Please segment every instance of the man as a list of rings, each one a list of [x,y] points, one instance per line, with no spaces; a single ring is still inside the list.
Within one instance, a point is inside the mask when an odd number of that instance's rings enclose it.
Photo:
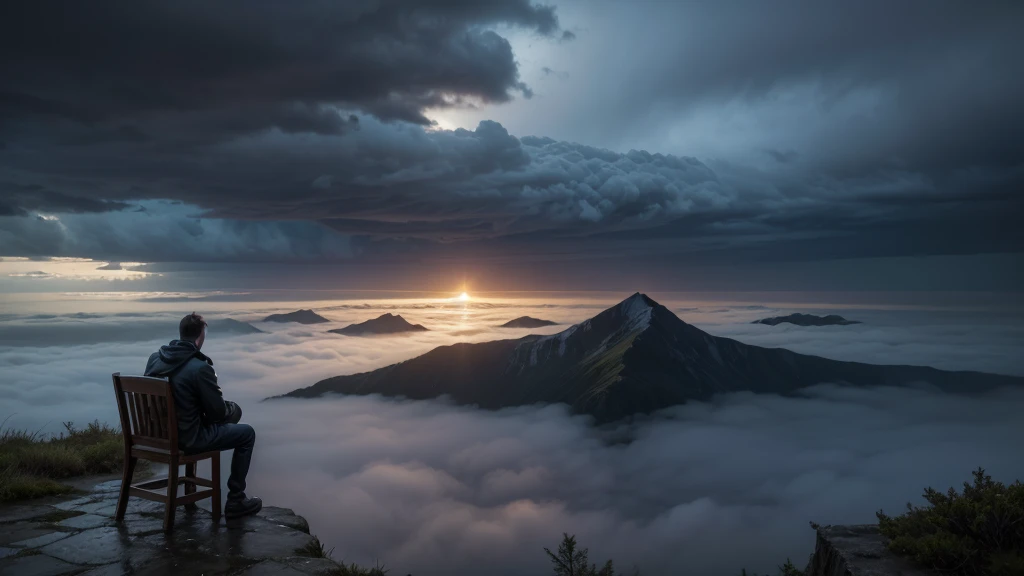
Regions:
[[[193,312],[182,319],[179,325],[179,339],[172,341],[150,356],[145,372],[146,376],[168,378],[172,386],[177,417],[179,448],[188,453],[195,453],[233,449],[230,474],[227,485],[229,490],[224,510],[225,516],[230,519],[258,513],[262,507],[261,498],[247,498],[244,491],[255,440],[255,431],[249,424],[240,424],[241,410],[237,404],[224,400],[211,359],[200,351],[206,339],[207,325],[202,316]]]

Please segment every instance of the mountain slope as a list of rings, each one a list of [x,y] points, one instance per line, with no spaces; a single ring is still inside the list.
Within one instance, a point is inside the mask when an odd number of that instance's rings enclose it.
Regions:
[[[417,324],[412,324],[407,321],[400,315],[394,315],[390,313],[386,313],[378,317],[361,323],[352,324],[340,329],[329,330],[328,332],[351,336],[357,336],[376,335],[428,331],[424,326]]]
[[[591,414],[600,422],[613,421],[636,413],[645,413],[692,400],[705,400],[717,393],[736,391],[788,394],[800,388],[824,382],[839,382],[857,385],[905,385],[926,382],[950,392],[971,392],[1024,383],[1024,378],[969,372],[948,372],[925,367],[875,365],[838,361],[795,353],[788,350],[747,345],[728,338],[714,337],[684,322],[666,308],[639,293],[586,321],[551,336],[529,336],[519,339],[439,347],[419,357],[367,373],[334,377],[284,395],[291,397],[314,397],[331,392],[347,394],[374,394],[422,399],[448,395],[459,404],[474,404],[490,409],[537,403],[565,402],[577,412]]]

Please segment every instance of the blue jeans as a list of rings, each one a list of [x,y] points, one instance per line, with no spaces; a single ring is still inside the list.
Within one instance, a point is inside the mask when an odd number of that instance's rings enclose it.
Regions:
[[[228,490],[227,501],[245,499],[246,478],[250,465],[255,439],[255,432],[251,425],[238,423],[241,417],[241,409],[235,409],[229,415],[228,420],[223,423],[208,425],[203,427],[194,445],[189,447],[188,452],[193,453],[212,451],[234,450],[231,462],[230,475],[227,484]]]

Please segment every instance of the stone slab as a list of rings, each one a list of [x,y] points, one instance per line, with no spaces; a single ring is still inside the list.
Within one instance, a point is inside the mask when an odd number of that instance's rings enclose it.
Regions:
[[[65,575],[118,576],[201,574],[208,576],[224,576],[272,574],[303,576],[336,572],[339,566],[329,559],[302,557],[313,541],[307,521],[289,509],[268,506],[257,516],[214,522],[209,511],[199,508],[177,507],[173,532],[163,533],[163,504],[137,498],[129,499],[126,518],[118,524],[114,520],[119,484],[118,480],[104,483],[101,492],[32,501],[22,505],[0,507],[0,531],[0,539],[6,534],[10,542],[0,542],[12,555],[0,560],[0,575],[13,574],[20,576],[61,576]]]
[[[0,546],[10,546],[15,542],[40,536],[46,534],[52,530],[35,522],[27,521],[21,521],[8,524],[4,524],[0,525]]]
[[[265,507],[258,513],[258,517],[263,518],[270,522],[292,528],[308,534],[310,532],[308,523],[304,518],[295,514],[293,510],[285,508],[271,507]]]
[[[114,521],[112,517],[93,514],[85,514],[75,517],[69,518],[57,523],[59,527],[63,528],[81,530],[113,525]]]
[[[43,553],[65,561],[81,564],[109,564],[127,556],[130,543],[127,536],[114,527],[101,527],[82,532],[38,549]]]
[[[32,538],[16,542],[11,544],[13,546],[28,549],[38,548],[68,537],[72,535],[72,532],[52,531],[42,535]]]
[[[45,555],[30,555],[0,560],[0,576],[58,576],[76,573],[83,568]]]
[[[824,526],[818,528],[816,548],[809,567],[808,576],[932,576],[931,572],[914,566],[911,562],[890,552],[885,545],[885,540],[878,529],[878,525],[866,525]]]
[[[53,510],[47,506],[18,504],[20,505],[8,505],[0,506],[0,523],[6,523],[30,520],[44,515]]]

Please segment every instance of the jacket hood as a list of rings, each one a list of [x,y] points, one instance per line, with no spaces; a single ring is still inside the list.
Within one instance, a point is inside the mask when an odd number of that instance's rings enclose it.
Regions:
[[[184,340],[172,340],[169,344],[162,346],[151,359],[146,371],[147,376],[163,377],[171,374],[194,357],[198,358],[212,365],[212,361],[205,355],[201,353],[193,342]]]

